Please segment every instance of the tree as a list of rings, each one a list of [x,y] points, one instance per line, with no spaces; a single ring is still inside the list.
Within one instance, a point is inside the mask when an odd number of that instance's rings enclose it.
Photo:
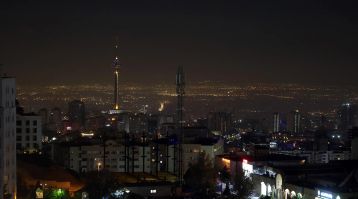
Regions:
[[[234,189],[237,193],[235,196],[236,199],[245,199],[249,197],[252,193],[254,188],[252,181],[249,177],[245,176],[245,174],[242,169],[239,169],[236,174],[234,178]]]
[[[227,196],[231,194],[231,192],[229,188],[229,185],[231,181],[231,176],[229,171],[227,167],[225,166],[221,167],[218,165],[215,166],[215,167],[217,171],[218,177],[218,178],[221,182],[226,184],[226,186],[224,192],[221,194]]]
[[[109,171],[103,170],[104,171],[96,172],[91,172],[87,174],[87,181],[86,185],[84,189],[89,195],[90,198],[101,198],[105,196],[109,196],[110,198],[110,194],[121,188],[120,184],[117,180]]]
[[[205,153],[201,153],[199,156],[198,161],[190,166],[188,170],[185,174],[184,177],[185,185],[190,188],[193,192],[195,198],[209,198],[207,197],[213,195],[214,191],[214,188],[216,180],[216,172],[211,161],[206,155]]]
[[[221,182],[226,183],[226,184],[230,182],[231,178],[230,174],[226,166],[223,167],[218,169],[219,178]]]
[[[45,190],[44,193],[44,198],[49,199],[68,199],[70,198],[68,192],[62,189],[52,188]]]

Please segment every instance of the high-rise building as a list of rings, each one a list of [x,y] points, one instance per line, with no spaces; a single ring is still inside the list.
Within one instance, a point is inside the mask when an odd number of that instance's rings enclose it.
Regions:
[[[338,128],[345,131],[352,128],[352,127],[357,126],[358,114],[358,110],[356,105],[349,103],[346,103],[342,104],[338,111]]]
[[[233,122],[232,115],[231,113],[221,112],[210,112],[208,115],[208,128],[213,132],[216,134],[215,132],[219,132],[217,133],[219,134],[223,134],[229,131],[232,127]]]
[[[70,102],[69,103],[69,108],[68,110],[70,123],[71,122],[79,123],[82,126],[86,125],[85,124],[85,106],[84,102],[83,102],[79,100],[75,100]]]
[[[295,134],[300,133],[301,131],[301,115],[299,111],[300,110],[295,110],[291,112],[289,120],[289,131],[290,131]]]
[[[276,111],[273,115],[273,133],[276,133],[280,131],[280,114],[277,112]]]
[[[128,133],[140,134],[148,131],[148,118],[146,114],[141,113],[123,112],[118,115],[118,130],[120,131],[124,131]]]
[[[5,77],[0,77],[0,137],[0,198],[9,198],[13,199],[16,198],[16,134],[16,106],[15,102],[16,94],[15,78]]]
[[[119,108],[119,77],[120,61],[118,56],[115,56],[114,60],[112,64],[114,69],[114,107],[112,107],[116,110],[119,110],[120,106]],[[115,45],[115,49],[117,50],[118,49],[118,45]]]
[[[47,109],[45,108],[43,108],[38,111],[38,115],[41,117],[42,125],[44,126],[48,124],[49,120],[49,114]]]
[[[61,109],[57,108],[53,108],[50,112],[49,119],[48,129],[52,131],[58,132],[59,131],[62,129],[62,122],[63,118],[62,117],[62,113]]]

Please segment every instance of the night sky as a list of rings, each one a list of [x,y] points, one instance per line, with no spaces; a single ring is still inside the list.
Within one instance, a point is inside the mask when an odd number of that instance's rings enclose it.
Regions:
[[[206,1],[151,1],[37,1],[0,2],[0,61],[3,65],[3,71],[16,77],[20,85],[92,83],[110,84],[113,82],[111,64],[114,54],[113,46],[117,36],[121,42],[119,52],[122,64],[120,81],[138,83],[156,83],[160,82],[173,83],[177,65],[183,65],[189,80],[193,82],[207,80],[230,82],[250,82],[282,83],[358,85],[358,5],[354,1],[298,0],[273,1],[269,0],[257,1],[253,0],[237,1],[214,1],[210,4]]]

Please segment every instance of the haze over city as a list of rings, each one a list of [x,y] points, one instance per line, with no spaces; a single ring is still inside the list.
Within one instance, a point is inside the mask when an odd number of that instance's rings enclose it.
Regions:
[[[289,83],[331,85],[358,85],[355,76],[357,72],[356,57],[358,40],[356,36],[358,30],[357,25],[356,1],[274,1],[240,1],[221,3],[216,2],[190,1],[108,1],[104,3],[81,1],[72,2],[58,1],[54,2],[44,1],[7,1],[1,3],[0,58],[3,68],[8,74],[18,76],[18,85],[29,85],[50,84],[54,85],[71,84],[86,84],[91,83],[112,84],[108,76],[111,72],[111,60],[115,53],[113,47],[117,37],[120,44],[119,52],[122,65],[120,81],[135,83],[172,83],[173,72],[179,64],[185,67],[188,83],[208,80],[232,83]]]

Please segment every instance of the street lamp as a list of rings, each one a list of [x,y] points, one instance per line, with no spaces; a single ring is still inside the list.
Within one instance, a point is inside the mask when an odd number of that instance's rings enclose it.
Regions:
[[[97,170],[99,171],[100,170],[101,162],[98,162],[97,165]]]

